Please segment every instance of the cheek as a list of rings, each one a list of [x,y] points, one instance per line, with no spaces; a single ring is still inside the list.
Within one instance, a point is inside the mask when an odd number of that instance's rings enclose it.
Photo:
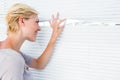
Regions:
[[[34,30],[35,26],[34,23],[29,23],[27,27],[31,30]]]
[[[30,23],[26,25],[25,33],[28,35],[32,34],[34,31],[34,29],[33,24]]]
[[[31,28],[34,30],[35,30],[39,29],[39,27],[38,23],[33,23],[35,24],[31,24]]]
[[[38,24],[37,23],[33,21],[30,21],[26,23],[26,27],[29,28],[27,29],[34,32],[38,27]]]

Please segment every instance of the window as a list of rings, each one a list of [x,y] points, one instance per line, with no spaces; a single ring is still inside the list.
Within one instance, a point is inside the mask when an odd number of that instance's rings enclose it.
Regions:
[[[57,40],[52,57],[51,58],[45,69],[43,70],[38,71],[38,70],[31,69],[31,73],[33,73],[35,80],[119,80],[120,78],[120,47],[120,28],[119,21],[120,15],[119,16],[120,10],[119,6],[120,2],[119,0],[97,0],[99,1],[93,0],[79,0],[67,1],[69,0],[55,1],[45,2],[41,0],[36,2],[32,0],[31,1],[21,0],[17,1],[7,0],[2,0],[3,3],[4,4],[0,3],[2,5],[5,10],[2,10],[3,12],[0,16],[4,15],[7,8],[11,5],[16,2],[23,2],[27,4],[29,4],[34,7],[39,11],[43,17],[39,17],[44,20],[48,20],[51,14],[55,11],[60,10],[60,14],[62,14],[62,17],[67,17],[68,19],[66,23],[66,27]],[[32,42],[26,41],[21,49],[21,50],[30,55],[34,57],[38,57],[44,50],[50,38],[51,31],[52,31],[47,21],[40,23],[42,29],[43,30],[38,33],[37,40],[36,42]],[[46,7],[47,6],[45,5],[50,6],[51,10]],[[65,4],[72,4],[71,7],[70,6]],[[4,28],[0,26],[0,30]],[[3,18],[1,17],[0,17],[1,20]],[[62,4],[60,5],[57,4]],[[0,24],[3,25],[5,24]]]

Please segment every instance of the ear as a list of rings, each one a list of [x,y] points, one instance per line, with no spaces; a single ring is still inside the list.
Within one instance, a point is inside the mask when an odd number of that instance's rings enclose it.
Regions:
[[[18,25],[20,26],[24,26],[24,18],[23,17],[19,17],[18,20]]]

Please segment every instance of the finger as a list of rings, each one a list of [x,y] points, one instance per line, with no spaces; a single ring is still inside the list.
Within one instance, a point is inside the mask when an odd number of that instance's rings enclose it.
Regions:
[[[65,24],[66,19],[62,19],[59,23],[59,25],[62,25]],[[64,24],[62,24],[62,23],[63,23]]]
[[[65,25],[65,24],[60,28],[64,29]]]
[[[60,23],[59,28],[64,28],[65,27],[65,23],[61,24]]]
[[[53,14],[52,16],[52,20],[56,19],[55,18]]]
[[[53,15],[52,14],[51,24],[56,22],[55,16]]]
[[[64,19],[60,20],[60,23],[67,21],[65,20],[67,19]]]
[[[59,13],[57,12],[56,16],[56,20],[60,19],[59,18]]]
[[[52,27],[52,22],[53,21],[49,20],[50,27]]]

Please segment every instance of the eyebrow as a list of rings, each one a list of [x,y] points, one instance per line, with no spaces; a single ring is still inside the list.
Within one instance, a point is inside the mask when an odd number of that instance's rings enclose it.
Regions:
[[[38,18],[36,21],[40,21]]]

